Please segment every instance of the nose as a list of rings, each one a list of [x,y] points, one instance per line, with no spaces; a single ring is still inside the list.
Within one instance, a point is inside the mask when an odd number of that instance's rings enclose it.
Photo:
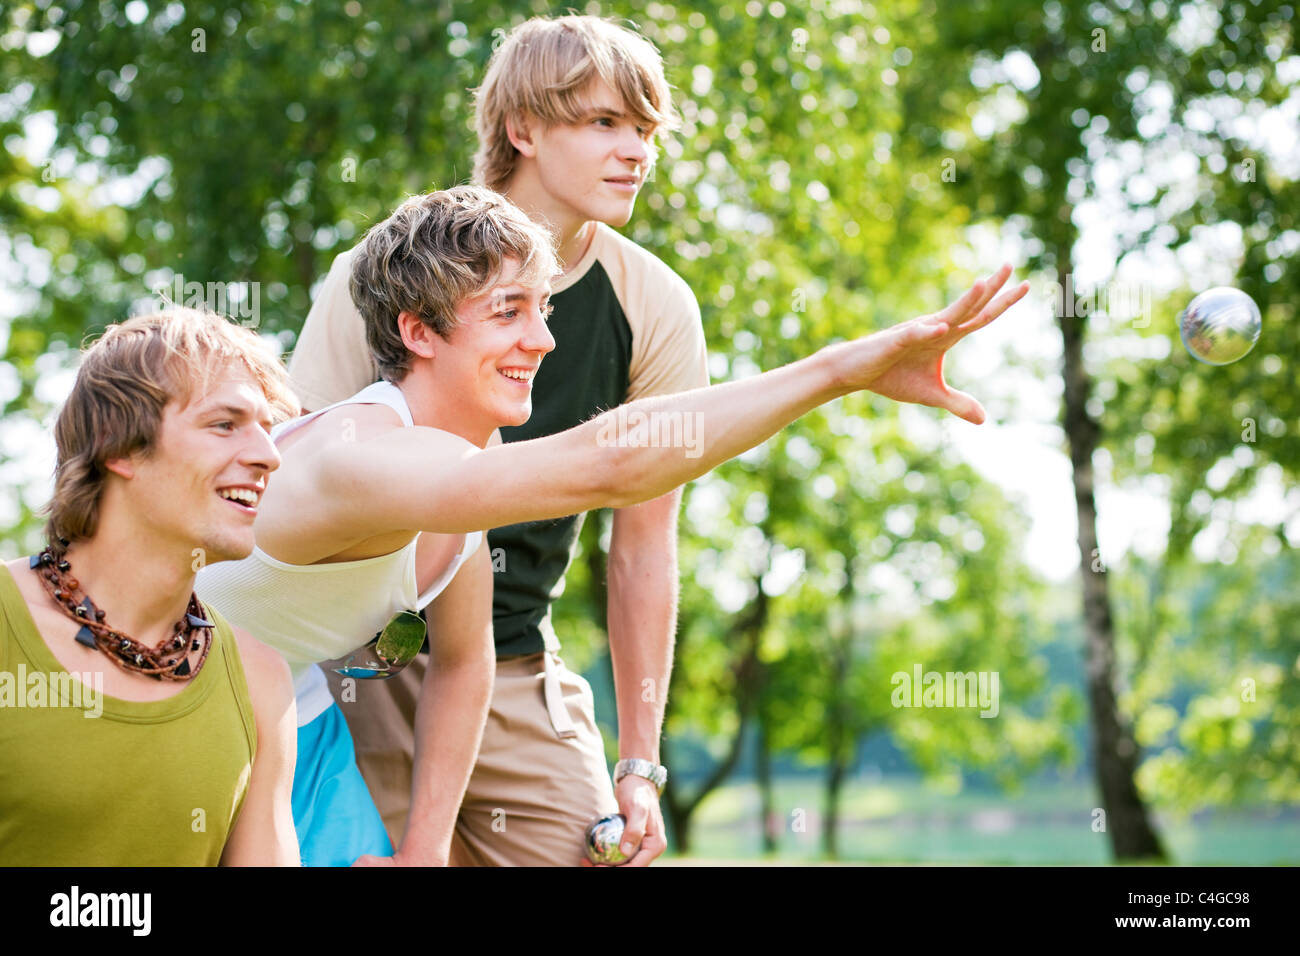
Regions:
[[[544,356],[555,348],[555,342],[541,309],[532,310],[532,315],[524,331],[524,335],[520,343],[520,348],[526,351],[539,353]]]
[[[269,433],[259,426],[253,425],[249,428],[250,440],[246,443],[242,462],[246,465],[264,470],[269,473],[279,468],[282,460],[279,452]]]
[[[635,163],[639,166],[647,166],[651,158],[651,146],[640,134],[634,125],[629,123],[619,143],[619,156],[622,160]]]

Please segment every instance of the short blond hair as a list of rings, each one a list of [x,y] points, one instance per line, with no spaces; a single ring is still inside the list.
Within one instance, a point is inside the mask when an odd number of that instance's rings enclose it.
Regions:
[[[106,462],[140,453],[149,454],[155,447],[166,407],[174,402],[183,408],[195,397],[204,395],[233,364],[245,367],[265,396],[278,421],[301,413],[282,364],[255,333],[213,313],[174,307],[109,326],[84,354],[72,389],[54,426],[57,451],[54,494],[48,506],[46,532],[51,541],[91,538],[96,532],[103,489],[108,474]]]
[[[675,129],[679,124],[658,50],[645,37],[612,21],[592,16],[571,15],[554,18],[535,17],[514,28],[491,56],[483,83],[475,92],[475,121],[479,142],[473,173],[475,181],[497,191],[503,190],[514,171],[519,154],[508,137],[506,121],[530,114],[548,126],[578,122],[587,106],[582,96],[593,78],[604,80],[622,99],[627,109],[644,125],[655,132]]]
[[[406,199],[388,219],[369,229],[352,262],[350,293],[363,319],[371,354],[383,379],[397,384],[410,369],[411,354],[402,340],[398,319],[402,311],[413,313],[445,340],[459,323],[456,310],[463,301],[486,290],[497,280],[508,258],[520,263],[514,283],[535,288],[560,272],[552,235],[503,196],[479,186],[463,185]]]

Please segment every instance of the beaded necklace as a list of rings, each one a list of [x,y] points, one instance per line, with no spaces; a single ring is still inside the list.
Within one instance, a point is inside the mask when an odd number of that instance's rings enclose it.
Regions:
[[[64,613],[82,625],[75,640],[88,647],[98,649],[122,669],[163,680],[189,681],[198,675],[211,647],[213,622],[206,619],[196,595],[192,592],[185,617],[174,625],[172,637],[163,639],[155,648],[145,645],[105,623],[105,614],[80,588],[78,580],[70,575],[71,567],[64,554],[67,543],[61,539],[59,551],[50,546],[30,559],[30,567],[35,570],[45,589]],[[188,654],[201,648],[202,654],[191,672]]]

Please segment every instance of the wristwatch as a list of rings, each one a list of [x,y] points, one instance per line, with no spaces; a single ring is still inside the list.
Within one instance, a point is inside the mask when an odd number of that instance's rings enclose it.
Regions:
[[[667,780],[668,773],[666,767],[659,765],[647,760],[636,758],[619,760],[616,764],[613,779],[616,786],[623,777],[630,775],[635,775],[650,780],[656,787],[661,796]]]

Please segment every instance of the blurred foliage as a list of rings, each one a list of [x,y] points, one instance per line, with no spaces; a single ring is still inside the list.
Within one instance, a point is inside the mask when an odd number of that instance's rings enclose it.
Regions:
[[[1297,356],[1296,179],[1243,133],[1233,109],[1252,115],[1295,94],[1292,8],[1277,4],[1128,4],[752,2],[588,4],[579,11],[630,19],[661,48],[685,127],[668,141],[626,232],[683,274],[701,301],[714,381],[740,377],[939,306],[970,279],[952,260],[972,223],[1019,228],[1030,269],[1049,268],[1076,210],[1098,195],[1097,166],[1123,159],[1119,252],[1180,248],[1218,222],[1239,223],[1245,253],[1236,280],[1265,310],[1264,336],[1250,359],[1222,369],[1195,366],[1177,344],[1171,300],[1162,300],[1150,327],[1093,321],[1089,362],[1114,483],[1164,480],[1172,512],[1169,555],[1112,567],[1127,678],[1124,699],[1150,757],[1140,779],[1162,804],[1189,806],[1243,799],[1295,800],[1299,726],[1294,547],[1283,523],[1222,517],[1269,475],[1294,486],[1300,406],[1286,360]],[[104,2],[0,3],[0,261],[6,262],[0,455],[11,457],[59,398],[41,385],[69,364],[82,337],[146,305],[175,280],[260,283],[261,329],[289,350],[328,263],[405,195],[466,180],[474,146],[468,99],[500,31],[534,14],[564,12],[545,3]],[[1054,632],[1041,583],[1023,557],[1025,521],[1016,502],[956,458],[932,414],[856,395],[819,411],[688,489],[683,513],[681,629],[666,727],[668,751],[681,754],[667,800],[684,843],[694,806],[735,763],[758,724],[776,751],[821,766],[851,770],[864,737],[883,730],[919,769],[952,788],[977,771],[1011,787],[1036,767],[1075,759],[1082,704],[1073,686],[1049,680],[1042,645]],[[590,520],[556,617],[573,664],[593,663],[601,652],[601,520]],[[1000,715],[891,707],[891,674],[923,670],[999,672]],[[8,479],[1,489],[14,522],[0,546],[31,548],[38,492]],[[1209,562],[1193,556],[1191,542],[1213,525],[1233,546]],[[1206,42],[1178,45],[1186,19],[1214,17]],[[1199,169],[1165,176],[1176,150],[1195,155]],[[1229,706],[1247,676],[1256,681],[1256,702]],[[1148,340],[1173,339],[1166,359],[1151,360]],[[20,475],[22,461],[0,459],[0,476]],[[1257,439],[1242,441],[1243,418],[1256,420]],[[1107,31],[1105,53],[1093,53],[1096,29]],[[1253,158],[1254,182],[1233,174]]]
[[[967,89],[982,92],[976,115],[983,132],[965,153],[965,183],[980,205],[1022,232],[1029,267],[1071,272],[1082,226],[1103,216],[1111,221],[1116,256],[1109,275],[1092,277],[1095,284],[1142,286],[1149,306],[1135,314],[1109,313],[1103,300],[1088,320],[1084,362],[1091,383],[1086,412],[1099,426],[1103,444],[1093,464],[1105,479],[1167,498],[1170,530],[1163,555],[1106,572],[1113,588],[1124,595],[1119,608],[1121,683],[1137,690],[1120,698],[1143,746],[1158,751],[1138,775],[1148,797],[1183,808],[1252,799],[1299,800],[1295,701],[1300,694],[1300,633],[1278,612],[1294,603],[1286,582],[1300,535],[1296,502],[1283,496],[1296,482],[1300,404],[1286,360],[1300,354],[1300,330],[1294,321],[1300,274],[1288,266],[1300,244],[1296,216],[1300,174],[1294,154],[1300,98],[1300,60],[1294,55],[1294,7],[1277,1],[1168,3],[1161,0],[1077,4],[1035,0],[1018,4],[966,3],[943,21],[944,47],[964,49],[972,62]],[[1265,317],[1264,333],[1249,359],[1220,369],[1198,364],[1179,345],[1176,312],[1192,293],[1215,284],[1234,284],[1254,297]],[[1237,673],[1267,674],[1271,703],[1235,706]],[[1192,289],[1172,288],[1160,273],[1185,276]],[[1278,140],[1265,134],[1270,128],[1290,134]],[[1229,638],[1229,621],[1243,630]]]

